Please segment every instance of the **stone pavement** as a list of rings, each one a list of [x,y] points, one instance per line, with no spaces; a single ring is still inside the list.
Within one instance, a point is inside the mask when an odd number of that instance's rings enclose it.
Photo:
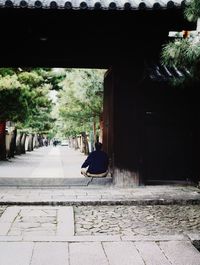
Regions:
[[[132,239],[108,238],[82,238],[84,239],[74,238],[57,241],[42,241],[38,240],[34,241],[22,241],[24,242],[14,241],[0,242],[0,264],[3,265],[200,265],[200,254],[188,240],[167,240],[153,241],[149,240],[145,241],[135,241]]]
[[[166,265],[200,265],[200,252],[193,246],[199,242],[200,234],[196,233],[181,234],[155,235],[147,236],[139,234],[136,236],[130,234],[122,235],[117,230],[115,235],[109,235],[109,231],[106,235],[83,236],[77,235],[75,227],[78,218],[74,212],[73,207],[69,206],[3,206],[0,210],[0,264],[5,265],[94,265]],[[99,220],[99,225],[108,218],[104,216],[103,220]],[[128,221],[127,215],[123,218]],[[110,209],[106,209],[108,214]],[[132,216],[132,211],[129,215]],[[94,215],[95,220],[97,215]]]
[[[171,185],[143,186],[133,188],[118,188],[113,186],[110,178],[100,179],[95,179],[91,182],[86,178],[76,178],[79,172],[76,153],[68,153],[67,161],[72,156],[71,166],[67,167],[66,152],[62,149],[44,149],[26,155],[31,155],[33,164],[29,164],[30,158],[25,156],[15,159],[13,163],[1,164],[0,181],[0,265],[200,265],[200,252],[196,249],[200,249],[200,190],[192,186]],[[50,164],[44,155],[45,150],[49,153]],[[60,163],[58,158],[63,151],[61,156],[64,162]],[[69,167],[69,173],[67,177],[62,173],[67,171]],[[72,173],[74,169],[78,170],[76,175]],[[55,183],[63,184],[56,187]],[[43,169],[48,167],[48,171]]]
[[[49,146],[36,149],[31,152],[26,152],[26,154],[18,155],[8,161],[0,161],[0,178],[5,180],[10,178],[14,179],[15,177],[19,182],[21,178],[26,179],[38,180],[38,178],[43,179],[50,178],[56,180],[56,179],[71,178],[71,179],[76,178],[85,179],[80,173],[80,167],[84,160],[87,157],[78,150],[76,151],[72,149],[67,146],[59,146],[55,147]]]
[[[200,245],[200,190],[192,186],[176,186],[151,186],[123,189],[111,187],[92,186],[77,188],[29,188],[0,187],[0,265],[7,265],[105,265],[200,265],[200,253],[197,249]]]

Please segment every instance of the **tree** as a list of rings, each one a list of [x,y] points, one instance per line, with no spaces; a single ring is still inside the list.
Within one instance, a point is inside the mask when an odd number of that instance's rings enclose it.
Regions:
[[[191,21],[197,21],[197,20],[200,16],[200,1],[198,0],[190,0],[187,4],[185,11],[185,14],[188,20]]]
[[[58,93],[59,101],[59,114],[64,125],[63,128],[65,136],[74,136],[82,133],[91,131],[91,127],[93,127],[94,138],[96,138],[99,125],[99,120],[102,113],[103,107],[103,79],[105,70],[89,69],[74,69],[71,71],[66,71],[66,78],[61,82],[62,90]]]
[[[0,115],[0,122],[2,130],[1,129],[0,136],[0,159],[6,159],[5,138],[5,129],[6,125],[5,125],[7,120],[11,120],[15,122],[20,120],[21,121],[25,120],[28,112],[27,95],[25,92],[25,87],[21,85],[17,78],[17,76],[12,69],[1,69],[0,82],[0,104],[1,108]]]
[[[50,118],[50,114],[52,106],[52,104],[51,100],[48,95],[51,88],[51,84],[47,84],[45,80],[44,80],[42,76],[35,72],[29,72],[31,73],[24,72],[19,75],[18,78],[20,80],[21,84],[25,85],[28,92],[30,96],[27,101],[29,107],[29,111],[28,116],[24,123],[22,125],[23,129],[28,128],[28,129],[36,132],[40,132],[44,130],[49,127]]]
[[[0,68],[0,103],[1,107],[0,118],[1,123],[4,123],[4,128],[6,120],[10,120],[17,123],[18,128],[24,131],[47,132],[51,127],[51,119],[50,115],[52,106],[52,102],[49,96],[49,92],[53,87],[48,80],[49,70],[39,69],[28,69]],[[4,135],[2,133],[1,150],[2,158],[5,158],[5,132]]]
[[[197,33],[193,33],[188,36],[186,34],[185,38],[180,38],[179,35],[172,41],[164,45],[161,55],[161,59],[164,64],[169,66],[174,65],[180,67],[185,67],[189,70],[190,74],[183,82],[186,84],[189,82],[200,82],[200,37]],[[186,6],[184,13],[186,18],[190,21],[196,22],[200,14],[200,0],[191,0]]]
[[[28,100],[28,95],[26,92],[26,88],[19,82],[16,74],[12,74],[14,75],[8,76],[0,77],[0,104],[1,108],[0,117],[0,121],[2,121],[11,120],[15,122],[20,120],[21,121],[25,120],[27,116],[28,109],[27,98]]]

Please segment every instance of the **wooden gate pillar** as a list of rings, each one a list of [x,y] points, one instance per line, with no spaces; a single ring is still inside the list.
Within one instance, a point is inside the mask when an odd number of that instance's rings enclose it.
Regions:
[[[124,67],[115,67],[108,71],[105,77],[104,88],[104,127],[103,142],[104,150],[108,153],[111,160],[111,170],[113,177],[113,183],[117,186],[125,187],[130,186],[137,186],[142,183],[143,144],[143,120],[144,116],[143,111],[143,97],[140,85],[143,77],[143,65],[139,64],[135,64],[134,66],[128,68]]]

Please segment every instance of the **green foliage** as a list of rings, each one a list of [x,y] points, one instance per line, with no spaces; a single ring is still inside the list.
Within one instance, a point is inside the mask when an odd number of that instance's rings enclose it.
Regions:
[[[52,89],[57,91],[61,89],[60,84],[65,78],[66,74],[66,71],[63,69],[54,68],[49,71],[48,70],[48,75],[46,77],[49,83],[51,83],[52,87]]]
[[[1,73],[4,72],[4,77],[0,76],[0,103],[1,109],[0,116],[0,120],[9,120],[16,121],[21,120],[21,121],[25,120],[28,111],[27,96],[27,95],[24,88],[20,83],[17,78],[17,75],[14,74],[10,76],[5,74],[5,73],[10,71],[3,71],[2,69]]]
[[[10,76],[14,74],[15,74],[15,70],[11,68],[0,68],[0,75],[1,77]]]
[[[44,133],[53,136],[59,131],[66,136],[80,134],[81,132],[91,130],[93,122],[98,124],[100,116],[102,112],[103,102],[103,82],[104,70],[74,69],[59,69],[37,68],[33,69],[25,68],[0,68],[0,106],[1,104],[0,120],[10,120],[16,122],[18,128],[23,131],[30,132]],[[49,95],[51,90],[58,91],[58,102],[55,106],[52,101]],[[54,105],[54,114],[52,116],[52,109]]]
[[[28,69],[18,69],[0,68],[0,106],[1,104],[0,120],[9,120],[17,122],[18,128],[28,131],[27,130],[36,132],[47,131],[52,128],[51,122],[52,122],[50,114],[51,113],[52,105],[51,99],[49,97],[49,92],[52,87],[50,83],[47,83],[46,77],[48,74],[45,70],[41,69],[32,70]]]
[[[191,21],[195,21],[199,18],[197,17],[200,17],[200,1],[198,0],[190,0],[187,4],[187,6],[185,10],[185,14],[188,20]]]
[[[175,39],[174,41],[170,42],[164,46],[161,54],[161,58],[162,62],[166,65],[172,66],[174,65],[178,66],[187,65],[191,64],[192,58],[194,58],[194,54],[190,54],[192,53],[190,51],[189,53],[190,43],[189,39]]]
[[[22,72],[18,74],[18,79],[21,84],[23,84],[27,85],[31,88],[34,88],[41,85],[44,81],[42,76],[38,75],[36,72],[32,71],[33,72]]]
[[[173,80],[172,83],[176,85],[179,85],[183,83],[187,86],[187,84],[192,82],[195,83],[200,82],[200,39],[197,34],[193,33],[187,38],[176,38],[172,41],[164,45],[161,54],[161,59],[162,63],[168,66],[176,66],[182,68],[186,68],[191,73],[185,79],[179,80]],[[200,18],[200,0],[192,0],[187,3],[185,10],[186,17],[190,21],[196,21],[199,16]]]
[[[91,130],[92,125],[95,120],[98,124],[100,114],[101,116],[103,105],[103,78],[105,70],[85,69],[74,69],[71,71],[66,72],[66,76],[62,83],[61,82],[62,89],[59,93],[59,114],[61,118],[62,130],[65,135],[74,135],[79,134],[84,131],[88,131]]]

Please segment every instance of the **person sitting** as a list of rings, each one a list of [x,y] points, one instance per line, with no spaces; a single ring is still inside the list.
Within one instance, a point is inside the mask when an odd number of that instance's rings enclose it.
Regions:
[[[81,167],[81,174],[82,174],[87,177],[106,177],[107,173],[108,175],[109,158],[107,154],[103,151],[101,150],[102,148],[102,143],[98,142],[96,143],[95,144],[95,148],[96,150],[90,153],[87,158],[84,162]],[[87,171],[86,169],[87,167]]]

